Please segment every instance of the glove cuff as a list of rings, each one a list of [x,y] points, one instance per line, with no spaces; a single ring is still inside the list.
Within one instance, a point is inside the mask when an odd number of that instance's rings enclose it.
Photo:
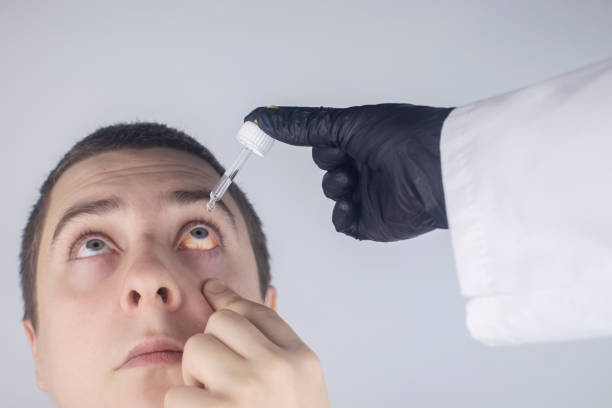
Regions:
[[[436,159],[435,167],[432,170],[429,181],[429,186],[431,189],[428,195],[432,200],[425,200],[424,207],[433,220],[435,228],[448,229],[448,224],[442,176],[440,145],[442,128],[445,121],[454,108],[436,108],[425,122],[422,129],[430,134],[433,142],[432,153]]]

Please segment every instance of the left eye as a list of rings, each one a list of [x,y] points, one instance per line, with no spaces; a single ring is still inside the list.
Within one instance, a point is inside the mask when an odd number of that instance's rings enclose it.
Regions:
[[[78,250],[76,257],[79,258],[84,258],[93,256],[103,254],[109,251],[109,248],[105,241],[99,238],[91,238],[86,241]]]
[[[186,235],[181,242],[180,247],[181,248],[200,250],[212,250],[218,246],[218,242],[209,231],[206,227],[199,225],[190,230]]]

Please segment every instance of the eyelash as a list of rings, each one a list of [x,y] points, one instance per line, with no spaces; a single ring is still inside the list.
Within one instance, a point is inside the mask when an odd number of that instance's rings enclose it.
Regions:
[[[198,225],[203,225],[212,230],[218,237],[218,247],[223,247],[224,237],[217,223],[211,220],[195,219],[188,222],[180,229],[179,240],[174,246],[180,243],[180,239],[184,236],[188,229]],[[74,239],[71,242],[73,243],[69,246],[68,257],[70,259],[74,259],[74,255],[79,246],[86,238],[99,237],[114,244],[112,240],[105,234],[91,229],[87,229],[82,232]]]
[[[179,239],[184,236],[187,231],[191,228],[197,225],[203,225],[214,232],[217,236],[218,246],[221,247],[223,246],[224,238],[220,228],[214,221],[210,220],[199,219],[195,219],[188,222],[181,228],[181,232],[179,235]],[[175,243],[175,246],[181,242],[181,241]]]
[[[69,247],[68,258],[71,259],[75,259],[74,257],[75,253],[79,246],[86,239],[84,238],[89,238],[94,236],[102,238],[107,241],[111,241],[105,234],[95,231],[91,229],[87,229],[82,232],[74,239]]]

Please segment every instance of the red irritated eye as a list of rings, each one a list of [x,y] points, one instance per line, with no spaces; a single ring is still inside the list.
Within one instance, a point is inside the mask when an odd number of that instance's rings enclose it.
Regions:
[[[217,241],[207,228],[201,225],[197,225],[189,230],[181,242],[178,248],[185,249],[197,250],[206,251],[211,250],[217,247],[218,243]]]

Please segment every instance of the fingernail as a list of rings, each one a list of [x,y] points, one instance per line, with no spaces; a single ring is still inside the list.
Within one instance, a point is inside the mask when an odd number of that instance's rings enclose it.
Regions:
[[[205,291],[209,293],[216,294],[221,293],[226,290],[227,286],[226,285],[223,281],[215,279],[211,282],[210,282],[206,285],[205,286]]]

